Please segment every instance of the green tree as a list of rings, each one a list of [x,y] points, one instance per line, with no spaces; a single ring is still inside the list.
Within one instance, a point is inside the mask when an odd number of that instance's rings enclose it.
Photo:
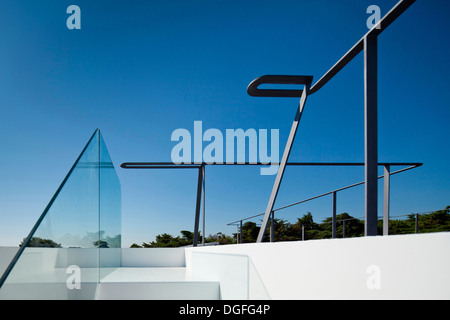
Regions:
[[[143,242],[141,246],[135,244],[131,245],[135,248],[143,247],[143,248],[166,247],[179,247],[183,246],[192,245],[193,241],[193,234],[195,233],[188,231],[184,230],[180,232],[182,233],[182,237],[178,236],[173,236],[169,234],[165,233],[160,234],[155,237],[155,241],[148,243]],[[201,242],[201,237],[199,237],[199,242]]]
[[[318,224],[314,222],[311,212],[307,212],[302,218],[297,218],[297,222],[296,223],[292,225],[293,231],[293,232],[296,236],[295,238],[299,240],[303,239],[302,238],[302,234],[304,228],[305,237],[305,240],[313,239],[316,238],[317,234],[319,231],[319,226]]]
[[[295,234],[295,229],[292,224],[285,220],[275,218],[273,222],[273,227],[274,227],[273,231],[274,235],[274,241],[290,241],[297,240],[299,236]],[[269,237],[270,240],[270,229],[272,225],[272,224],[271,220],[268,225],[268,232],[266,232],[265,237]]]
[[[305,230],[313,230],[317,228],[317,223],[314,222],[313,219],[311,212],[307,212],[301,219],[297,218],[300,225],[300,226],[303,225],[305,226]]]
[[[30,240],[30,241],[27,246],[28,247],[46,247],[59,248],[63,247],[59,244],[50,239],[44,239],[37,237],[32,237]],[[23,241],[18,245],[21,246],[24,244],[25,239],[23,239]]]
[[[221,245],[230,244],[236,243],[235,238],[232,237],[224,234],[220,232],[216,233],[218,234],[213,235],[209,235],[205,240],[207,242],[219,242]]]
[[[107,241],[99,240],[93,242],[94,246],[98,248],[109,248],[108,243]]]
[[[355,237],[359,237],[364,236],[364,222],[351,216],[347,213],[343,213],[339,215],[337,215],[337,235],[341,236],[342,238],[343,234],[343,232],[344,222],[341,220],[345,220],[345,236],[346,238]]]
[[[275,241],[289,241],[300,240],[302,236],[302,228],[304,228],[305,234],[305,240],[314,239],[323,239],[332,237],[332,217],[327,218],[320,224],[314,222],[311,212],[307,212],[302,218],[298,218],[296,223],[292,224],[283,219],[275,219],[273,224]],[[439,210],[428,214],[419,215],[419,232],[431,232],[450,231],[450,205],[443,210]],[[148,243],[143,242],[141,246],[134,243],[131,248],[154,247],[178,247],[192,244],[194,233],[183,229],[180,236],[175,237],[166,233],[157,235],[155,241]],[[336,216],[336,237],[343,237],[343,229],[344,225],[343,220],[345,220],[345,237],[357,237],[364,236],[364,221],[358,220],[345,212]],[[398,220],[394,219],[390,219],[390,234],[413,233],[415,229],[415,221],[416,217],[414,214],[405,219]],[[249,243],[256,242],[260,227],[254,222],[248,221],[242,227],[243,243]],[[204,242],[218,242],[222,244],[227,244],[236,243],[235,239],[236,235],[228,236],[220,232],[214,235],[209,235]],[[269,222],[267,231],[265,234],[264,241],[269,241],[270,237],[270,231],[271,222]],[[47,243],[49,245],[58,245],[47,239],[40,239],[42,246]],[[378,232],[382,235],[382,220],[378,220]],[[199,233],[199,242],[203,241]]]
[[[349,215],[349,214],[345,212],[336,216],[336,238],[343,238],[344,221],[345,219],[345,238],[354,237],[359,237],[364,235],[364,222]],[[328,217],[320,224],[319,229],[320,230],[317,235],[317,238],[321,239],[332,238],[332,217]]]
[[[179,233],[181,233],[182,237],[183,240],[188,241],[192,243],[194,238],[194,232],[189,231],[185,230],[183,230]]]
[[[258,234],[259,234],[260,227],[257,226],[255,222],[254,222],[249,221],[242,225],[242,242],[245,243],[249,243],[256,242]]]

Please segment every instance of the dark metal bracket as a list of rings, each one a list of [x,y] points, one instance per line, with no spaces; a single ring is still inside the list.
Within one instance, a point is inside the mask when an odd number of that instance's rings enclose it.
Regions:
[[[259,89],[258,87],[263,84],[275,84],[298,85],[304,85],[311,86],[313,78],[312,76],[281,75],[264,75],[252,81],[249,85],[247,89],[247,93],[251,96],[256,97],[297,97],[297,98],[302,96],[303,90],[283,89]]]

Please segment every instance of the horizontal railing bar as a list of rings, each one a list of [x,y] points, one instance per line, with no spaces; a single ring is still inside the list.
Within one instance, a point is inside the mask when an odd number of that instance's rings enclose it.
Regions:
[[[198,168],[201,166],[206,166],[210,165],[217,166],[248,165],[266,166],[269,165],[278,165],[281,163],[264,163],[258,162],[222,163],[205,163],[207,162],[188,164],[176,164],[172,162],[131,162],[127,163],[122,163],[120,166],[125,169],[149,169],[172,168]],[[362,162],[356,162],[352,163],[348,162],[343,163],[341,162],[290,162],[286,164],[289,166],[362,166],[366,165]],[[387,165],[394,166],[420,166],[424,163],[378,163],[379,166],[383,166]]]
[[[122,168],[127,169],[195,169],[193,168],[197,169],[201,167],[201,165],[183,165],[185,166],[179,165],[175,165],[171,166],[165,165],[155,165],[151,166],[132,166],[130,167],[126,166],[122,166]]]
[[[172,162],[128,162],[120,164],[120,167],[126,169],[135,169],[156,168],[171,168],[175,167],[180,168],[187,167],[198,168],[202,165],[200,164],[176,164]]]

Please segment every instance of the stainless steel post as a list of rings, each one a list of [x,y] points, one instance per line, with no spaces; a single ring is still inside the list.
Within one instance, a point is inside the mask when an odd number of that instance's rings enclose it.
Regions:
[[[206,180],[205,173],[205,167],[206,166],[202,165],[202,185],[203,193],[202,191],[203,201],[202,207],[203,211],[203,224],[202,228],[203,232],[202,243],[203,247],[205,244],[205,239],[206,235],[205,224],[205,202],[205,195],[206,197],[205,190],[205,178]]]
[[[369,34],[364,38],[364,65],[365,87],[365,165],[365,236],[373,236],[377,235],[378,197],[377,191],[378,161],[378,139],[377,103],[377,37]]]
[[[243,243],[243,229],[242,220],[240,220],[240,243]]]
[[[333,192],[333,204],[332,221],[332,238],[335,239],[336,237],[336,204],[337,192]]]
[[[196,207],[195,212],[194,233],[193,245],[195,248],[198,244],[199,230],[199,228],[200,211],[201,205],[202,190],[203,174],[203,165],[201,165],[198,170],[199,170],[198,175],[197,192]]]
[[[390,165],[384,165],[384,189],[383,210],[383,235],[389,235],[389,227],[390,205]]]
[[[270,242],[274,242],[274,211],[273,210],[271,214],[271,218],[270,235]]]

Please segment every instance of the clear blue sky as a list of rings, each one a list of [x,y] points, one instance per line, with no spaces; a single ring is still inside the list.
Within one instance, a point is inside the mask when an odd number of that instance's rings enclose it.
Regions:
[[[202,120],[204,129],[279,129],[281,155],[297,106],[297,99],[257,98],[247,96],[246,87],[253,79],[265,74],[313,75],[315,82],[352,46],[366,33],[367,7],[375,3],[381,8],[382,16],[396,4],[397,0],[243,1],[202,0],[186,1],[91,1],[75,0],[33,1],[1,0],[0,9],[0,245],[17,245],[28,233],[94,130],[100,128],[122,184],[122,226],[123,246],[155,240],[154,235],[165,232],[177,235],[180,230],[193,230],[196,172],[125,170],[118,167],[122,162],[143,161],[169,161],[174,142],[170,141],[171,133],[179,127],[193,131],[193,121]],[[449,132],[450,98],[448,24],[449,1],[419,0],[379,37],[379,162],[423,162],[425,166],[392,178],[392,215],[440,209],[450,204]],[[361,54],[320,91],[309,98],[289,161],[364,162],[363,62]],[[207,234],[236,232],[226,223],[265,211],[275,176],[261,176],[257,167],[207,167]],[[350,168],[289,168],[276,203],[277,207],[363,180],[363,167]],[[278,217],[293,221],[310,210],[318,223],[331,214],[331,198],[324,198],[279,213]],[[356,217],[363,216],[363,187],[339,194],[338,212],[347,212]],[[81,7],[81,31],[66,28],[67,8],[71,3]]]

